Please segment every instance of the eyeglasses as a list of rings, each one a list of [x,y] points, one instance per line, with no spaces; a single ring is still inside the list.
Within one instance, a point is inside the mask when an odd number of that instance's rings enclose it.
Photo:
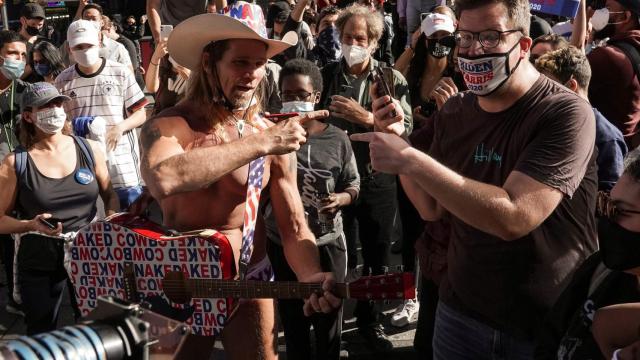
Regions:
[[[306,99],[310,97],[313,93],[308,92],[304,91],[299,91],[301,92],[283,92],[282,95],[282,100],[285,101],[301,101]]]
[[[600,191],[597,196],[596,211],[597,215],[606,217],[610,219],[615,219],[620,216],[623,216],[633,214],[640,214],[640,211],[634,210],[625,209],[621,208],[617,205],[615,200],[611,199],[609,192]]]
[[[499,31],[497,30],[487,30],[479,32],[474,32],[463,30],[459,30],[455,32],[455,37],[457,45],[461,48],[468,48],[472,46],[473,42],[477,39],[480,43],[482,47],[486,49],[493,48],[497,47],[499,45],[503,35],[512,33],[517,32],[521,32],[521,30],[514,29],[514,30]]]

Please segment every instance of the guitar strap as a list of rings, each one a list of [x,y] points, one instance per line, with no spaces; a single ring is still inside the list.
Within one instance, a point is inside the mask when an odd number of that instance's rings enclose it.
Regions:
[[[247,189],[243,221],[242,242],[240,254],[238,274],[240,280],[244,280],[248,269],[253,247],[253,243],[258,213],[260,197],[262,189],[265,161],[265,157],[261,157],[254,160],[249,163],[249,171],[247,185]],[[255,116],[253,130],[254,133],[260,131],[255,127],[266,128],[266,125],[258,115]]]

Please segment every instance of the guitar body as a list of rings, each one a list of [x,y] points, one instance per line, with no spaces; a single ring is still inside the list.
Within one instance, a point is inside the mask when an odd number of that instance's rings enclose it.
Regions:
[[[232,249],[228,240],[223,234],[212,230],[195,235],[179,234],[167,235],[166,230],[145,218],[123,213],[90,224],[79,231],[70,252],[69,275],[73,284],[80,311],[84,317],[96,307],[98,296],[112,296],[132,302],[146,303],[150,310],[186,323],[195,335],[218,336],[231,317],[236,302],[231,298],[193,298],[178,285],[182,280],[191,278],[204,279],[231,280],[236,276]]]

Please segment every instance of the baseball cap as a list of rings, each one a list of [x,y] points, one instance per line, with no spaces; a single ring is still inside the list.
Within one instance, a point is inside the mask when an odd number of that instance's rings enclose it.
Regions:
[[[77,20],[70,24],[67,33],[67,38],[69,43],[70,49],[80,44],[89,44],[99,46],[99,36],[98,31],[93,23],[93,22],[85,20]]]
[[[281,23],[286,21],[289,16],[291,12],[291,8],[288,2],[284,1],[277,1],[270,6],[268,10],[267,17],[267,25],[266,23],[267,28],[272,28],[274,22],[279,22]]]
[[[39,5],[34,3],[26,3],[22,8],[20,14],[28,19],[39,18],[45,19],[46,18],[44,9]]]
[[[59,99],[66,101],[70,100],[69,96],[61,95],[53,84],[45,82],[36,82],[38,83],[31,84],[26,87],[22,94],[21,108],[24,108],[40,107],[54,100]]]
[[[421,30],[426,36],[430,36],[436,32],[441,31],[445,31],[452,34],[455,30],[454,26],[453,21],[449,16],[443,14],[437,13],[431,13],[425,16],[421,24]]]
[[[636,15],[640,16],[640,0],[615,0],[617,1],[623,6],[627,9],[632,12]]]

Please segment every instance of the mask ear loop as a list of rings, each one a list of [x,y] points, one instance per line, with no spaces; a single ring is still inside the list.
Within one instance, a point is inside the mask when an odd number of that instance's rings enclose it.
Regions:
[[[509,57],[511,53],[516,47],[520,45],[520,40],[523,38],[521,37],[514,45],[505,55],[506,59],[505,63],[505,67],[506,75],[509,76],[517,69],[522,59],[523,58],[519,57],[518,61],[514,67],[513,69],[510,69],[509,61]]]

